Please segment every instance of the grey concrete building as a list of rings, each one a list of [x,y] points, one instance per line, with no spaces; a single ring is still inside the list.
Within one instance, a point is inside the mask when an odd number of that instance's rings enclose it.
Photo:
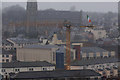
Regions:
[[[22,48],[17,48],[17,60],[20,61],[46,61],[52,63],[56,63],[56,52],[59,52],[57,51],[64,53],[64,59],[66,59],[66,48],[63,44],[63,46],[51,45],[43,45],[37,44],[39,45],[31,45],[25,46]],[[74,61],[76,58],[76,53],[75,52],[76,50],[71,48],[71,61]]]
[[[97,47],[81,47],[81,58],[84,59],[97,58],[111,57],[115,57],[116,56],[116,52],[114,51],[108,51],[104,49]]]
[[[20,61],[25,61],[23,62],[30,61],[46,61],[51,63],[55,63],[56,59],[55,60],[56,56],[56,51],[58,48],[58,46],[54,45],[27,45],[29,46],[25,46],[22,48],[18,48],[17,51],[17,60]]]

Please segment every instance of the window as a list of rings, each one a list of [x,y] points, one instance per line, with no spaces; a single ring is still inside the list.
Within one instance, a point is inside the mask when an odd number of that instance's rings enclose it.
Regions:
[[[99,67],[102,67],[102,65],[99,65]]]
[[[107,66],[110,66],[108,63]]]
[[[2,77],[3,78],[4,78],[3,74]]]
[[[85,57],[88,59],[89,59],[89,57]]]
[[[110,74],[113,74],[113,71],[110,71]]]
[[[7,70],[3,69],[2,68],[2,72],[5,72]]]
[[[83,66],[83,69],[86,69],[86,66]]]
[[[4,55],[1,56],[4,57]]]
[[[19,69],[15,69],[16,73],[17,72],[21,71]]]
[[[53,61],[55,61],[55,52],[53,52]]]
[[[119,64],[115,63],[114,66],[117,67],[118,65]]]
[[[2,63],[3,62],[6,60],[2,59]]]
[[[107,56],[104,56],[104,58],[107,58]]]
[[[29,71],[33,71],[33,68],[29,68]]]
[[[6,55],[7,59],[9,56],[10,55]]]
[[[110,54],[108,57],[112,57]]]
[[[101,66],[104,68],[104,65]]]
[[[94,68],[94,65],[92,65],[91,68]]]
[[[103,75],[107,74],[105,73],[107,72],[103,72]]]
[[[98,68],[100,66],[95,66]]]
[[[6,62],[9,62],[9,59],[6,59]]]
[[[19,68],[18,71],[20,71]]]
[[[7,73],[4,74],[7,75]]]
[[[14,70],[17,71],[17,69]]]
[[[43,71],[46,71],[47,69],[48,68],[43,68]]]

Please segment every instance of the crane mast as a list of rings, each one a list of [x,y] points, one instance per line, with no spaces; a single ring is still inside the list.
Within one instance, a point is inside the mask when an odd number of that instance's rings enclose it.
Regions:
[[[66,28],[66,64],[67,62],[66,69],[69,70],[70,70],[70,61],[71,63],[70,57],[71,59],[70,53],[71,55],[70,48],[70,26]]]
[[[70,40],[70,34],[71,30],[70,32],[71,28],[71,25],[69,21],[64,21],[64,25],[66,28],[66,70],[70,70],[71,55],[69,54],[71,54],[70,47],[71,46],[70,43],[71,45]]]

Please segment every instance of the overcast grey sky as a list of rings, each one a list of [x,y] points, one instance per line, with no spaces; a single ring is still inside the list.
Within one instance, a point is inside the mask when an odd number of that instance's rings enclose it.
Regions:
[[[58,10],[69,10],[71,6],[75,6],[76,10],[78,11],[83,10],[83,11],[98,12],[109,12],[107,11],[117,12],[118,10],[118,6],[117,2],[38,2],[38,9],[40,10],[49,9],[47,8],[52,8]],[[25,8],[26,8],[26,3],[24,2],[3,2],[2,5],[3,8],[12,6],[13,5],[19,5]]]

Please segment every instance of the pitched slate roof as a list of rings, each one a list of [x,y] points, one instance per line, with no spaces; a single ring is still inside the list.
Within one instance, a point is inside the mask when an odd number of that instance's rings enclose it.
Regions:
[[[84,70],[61,70],[55,71],[57,70],[53,71],[41,71],[27,72],[21,72],[17,74],[14,78],[19,79],[37,79],[52,78],[61,78],[70,77],[68,78],[73,77],[79,77],[80,78],[94,76],[102,76],[100,74],[92,70],[86,70],[82,69]]]
[[[14,44],[4,39],[2,41],[3,46],[4,45],[11,45],[9,44],[13,45]]]
[[[29,43],[39,43],[39,40],[37,39],[32,39],[20,38],[9,38],[10,40],[18,44]]]
[[[39,61],[37,62],[14,62],[2,63],[2,68],[15,68],[28,67],[36,67],[49,66],[54,66],[54,65],[45,61]]]
[[[110,58],[103,58],[89,59],[85,59],[73,61],[71,64],[73,66],[84,66],[91,65],[100,64],[113,63],[118,62],[118,59],[113,57],[108,57]]]
[[[98,47],[81,47],[81,51],[85,53],[87,53],[94,52],[92,53],[101,52],[106,52],[108,51]]]
[[[49,49],[54,48],[58,48],[58,46],[54,45],[42,45],[36,44],[34,45],[29,45],[22,47],[25,48],[44,48]]]

